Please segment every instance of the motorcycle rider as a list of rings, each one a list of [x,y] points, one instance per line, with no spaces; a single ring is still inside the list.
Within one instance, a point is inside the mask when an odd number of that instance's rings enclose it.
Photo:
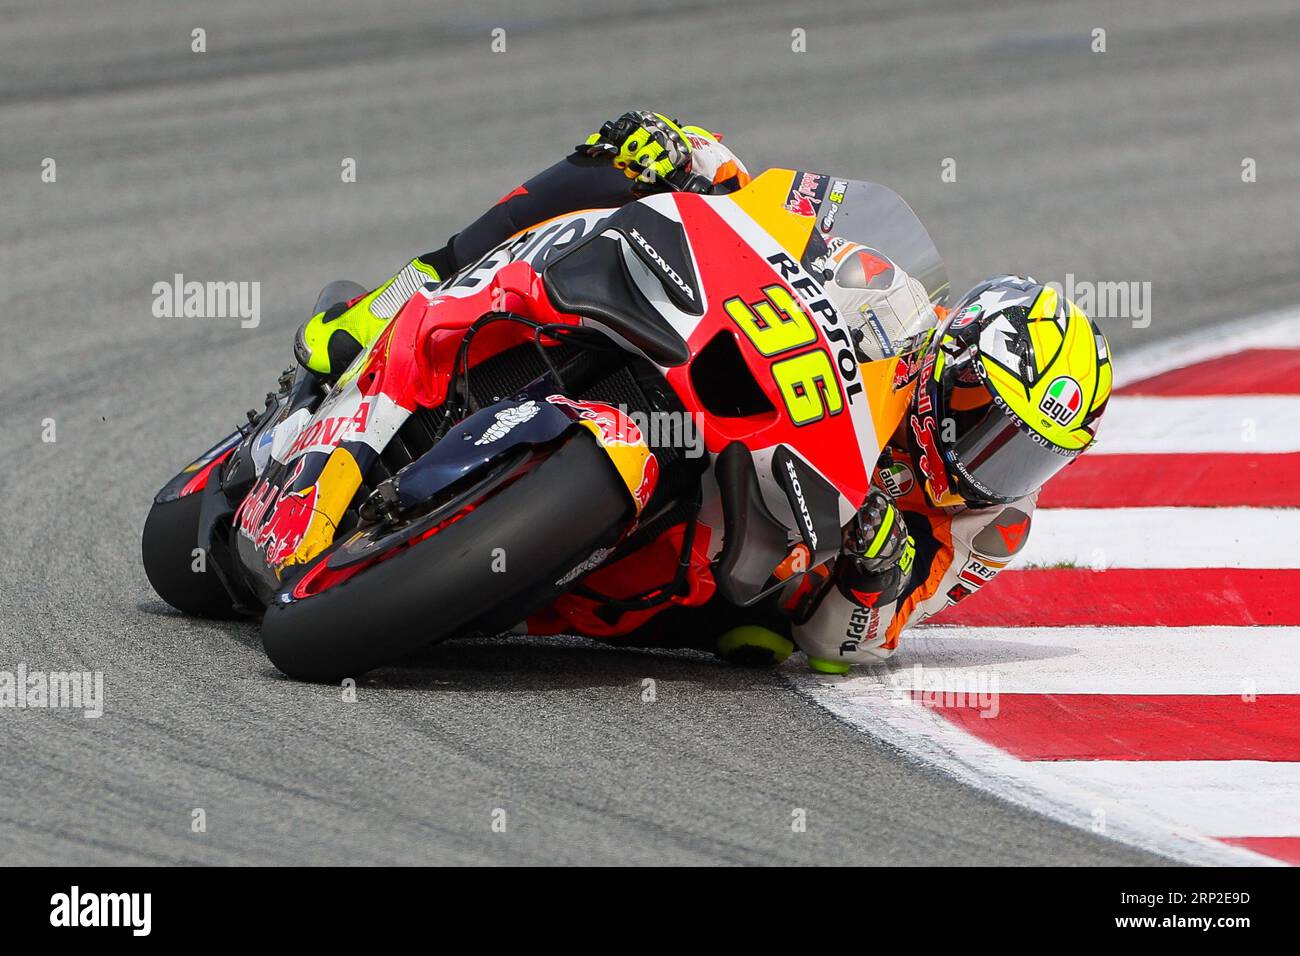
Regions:
[[[840,557],[812,569],[785,605],[745,610],[727,606],[719,597],[622,616],[611,626],[593,597],[568,593],[526,624],[535,633],[571,632],[636,644],[696,644],[684,635],[703,634],[719,655],[743,662],[782,661],[797,644],[818,671],[844,674],[852,664],[877,663],[893,654],[905,626],[919,623],[982,588],[1024,548],[1041,484],[1090,446],[1110,394],[1111,374],[1107,341],[1091,319],[1056,291],[1027,277],[1004,275],[977,284],[942,318],[934,314],[920,284],[875,250],[832,237],[820,263],[827,294],[854,328],[863,359],[901,354],[897,380],[916,379],[911,407],[875,465],[873,486],[855,519],[844,530]],[[651,111],[632,111],[604,125],[566,158],[514,189],[441,248],[419,257],[370,294],[312,317],[299,331],[294,350],[301,364],[325,378],[336,376],[372,342],[415,290],[455,273],[515,233],[550,218],[581,209],[615,207],[657,188],[726,193],[748,184],[747,169],[716,134]],[[590,573],[585,594],[610,593],[609,583],[637,578],[639,552]],[[788,561],[777,574],[802,570]]]

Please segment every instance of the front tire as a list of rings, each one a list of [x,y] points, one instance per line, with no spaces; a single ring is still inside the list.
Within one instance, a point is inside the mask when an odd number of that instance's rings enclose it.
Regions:
[[[522,620],[563,591],[555,583],[604,543],[612,543],[631,513],[631,497],[606,455],[586,432],[579,432],[546,460],[436,534],[318,594],[267,608],[262,627],[263,646],[272,663],[288,676],[304,680],[331,681],[359,675],[420,648],[457,635],[493,610],[508,607],[514,620]]]
[[[237,616],[229,594],[211,565],[210,556],[204,554],[199,570],[195,570],[198,531],[203,494],[199,492],[153,505],[147,517],[142,535],[142,558],[147,577],[155,591],[164,601],[182,612],[199,617],[226,619]]]

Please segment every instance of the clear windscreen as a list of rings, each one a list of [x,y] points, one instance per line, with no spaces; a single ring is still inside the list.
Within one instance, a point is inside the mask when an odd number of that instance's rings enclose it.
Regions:
[[[822,254],[821,265],[844,287],[850,301],[856,284],[861,283],[862,309],[895,320],[887,333],[897,350],[935,325],[937,315],[930,307],[946,307],[950,291],[946,267],[926,228],[905,201],[892,190],[879,184],[826,174],[796,173],[787,202],[815,215],[816,220],[806,259],[814,260]]]

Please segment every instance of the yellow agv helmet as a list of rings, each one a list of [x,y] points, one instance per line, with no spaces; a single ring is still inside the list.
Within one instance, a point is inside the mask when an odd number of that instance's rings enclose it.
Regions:
[[[938,505],[986,506],[1014,501],[1034,492],[1091,444],[1111,391],[1110,349],[1100,329],[1075,305],[1051,287],[1022,276],[1001,276],[978,284],[960,300],[933,334],[921,360],[908,425],[909,439],[932,501]]]

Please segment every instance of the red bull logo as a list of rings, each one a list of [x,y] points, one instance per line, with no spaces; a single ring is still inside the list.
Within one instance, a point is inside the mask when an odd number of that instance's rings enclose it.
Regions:
[[[636,500],[638,513],[642,510],[648,502],[653,493],[656,486],[660,471],[658,461],[654,454],[648,453],[643,462],[640,482],[635,489],[631,489],[633,496]]]
[[[578,419],[592,423],[599,431],[603,443],[631,444],[644,444],[644,437],[638,425],[627,415],[615,407],[601,403],[573,400],[559,394],[546,397],[549,403],[569,409]]]
[[[808,217],[814,217],[816,213],[816,207],[809,197],[801,193],[795,193],[789,197],[785,206],[786,210],[797,215]]]
[[[568,410],[569,414],[590,430],[614,464],[635,502],[638,514],[643,509],[653,493],[658,481],[660,465],[644,439],[641,429],[630,417],[617,408],[602,403],[573,400],[559,394],[546,397],[548,402]]]
[[[303,491],[280,496],[273,507],[270,517],[260,530],[255,540],[257,547],[265,549],[266,559],[270,566],[279,567],[298,550],[309,529],[315,514],[314,506],[318,488],[314,485]]]
[[[307,534],[316,513],[315,506],[318,490],[315,484],[299,492],[282,493],[282,488],[261,480],[241,503],[233,519],[240,533],[263,551],[268,566],[279,567],[298,550]],[[286,478],[285,484],[291,486],[301,473],[303,467],[300,463]]]
[[[935,421],[932,415],[927,415],[922,419],[913,413],[909,423],[918,445],[922,453],[917,463],[919,468],[929,484],[932,497],[937,500],[947,495],[950,489],[950,483],[935,441]]]

